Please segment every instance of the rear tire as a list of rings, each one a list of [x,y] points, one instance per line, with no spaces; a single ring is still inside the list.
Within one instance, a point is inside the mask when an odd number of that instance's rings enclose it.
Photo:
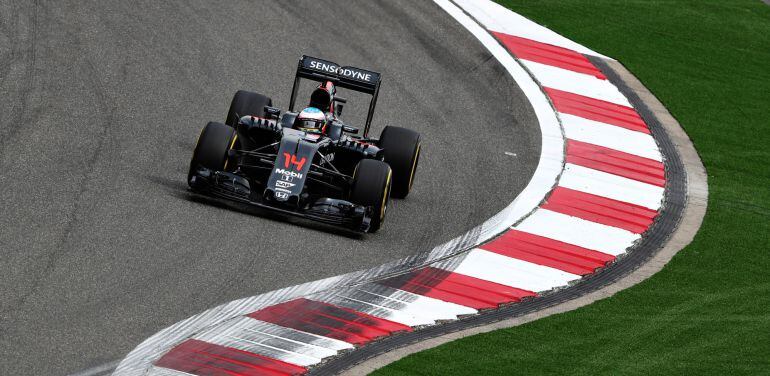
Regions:
[[[240,117],[250,115],[265,118],[266,116],[264,110],[264,106],[272,106],[272,99],[264,95],[253,92],[243,90],[239,90],[235,94],[232,100],[225,122],[229,126],[234,127],[238,124]]]
[[[229,151],[237,141],[237,135],[233,128],[221,123],[213,122],[209,122],[203,129],[200,134],[190,163],[188,174],[188,185],[195,170],[200,166],[217,171],[222,171],[234,168],[232,163],[228,160]]]
[[[377,160],[365,159],[359,162],[355,170],[350,196],[350,201],[356,204],[373,207],[370,225],[368,232],[373,233],[377,231],[383,223],[389,202],[390,194],[392,183],[392,169],[385,163]]]
[[[384,160],[393,169],[392,197],[401,199],[406,197],[409,193],[413,185],[420,154],[420,150],[421,138],[419,133],[409,129],[391,126],[386,126],[383,130],[377,145],[384,149]]]

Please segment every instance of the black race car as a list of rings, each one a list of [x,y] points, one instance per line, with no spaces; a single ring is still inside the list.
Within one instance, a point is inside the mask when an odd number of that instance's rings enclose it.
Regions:
[[[361,232],[376,232],[383,223],[390,197],[405,198],[412,188],[420,153],[420,133],[405,128],[386,126],[377,140],[368,136],[380,86],[380,74],[359,68],[341,66],[332,62],[303,55],[298,64],[288,110],[284,113],[272,106],[271,98],[254,92],[238,91],[233,98],[225,123],[209,122],[200,133],[189,168],[188,183],[193,192],[241,206],[261,208],[287,215],[306,218]],[[338,87],[370,94],[371,99],[362,135],[358,136],[359,129],[344,123],[339,117],[346,99],[335,95]],[[312,92],[308,106],[299,112],[294,111],[299,84],[302,78],[318,81],[320,85]]]

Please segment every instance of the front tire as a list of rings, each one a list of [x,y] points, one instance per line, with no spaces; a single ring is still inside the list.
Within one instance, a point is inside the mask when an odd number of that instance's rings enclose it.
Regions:
[[[364,159],[359,162],[355,170],[350,196],[350,201],[356,204],[373,207],[368,233],[373,233],[377,231],[383,223],[389,202],[392,183],[392,168],[387,164],[378,160]]]
[[[413,185],[420,154],[421,137],[419,133],[409,129],[391,126],[386,126],[383,130],[377,145],[384,149],[384,161],[389,164],[393,171],[393,178],[392,197],[401,199],[406,197],[409,193]]]
[[[229,150],[234,147],[237,140],[237,134],[233,128],[221,123],[213,122],[209,122],[203,129],[200,134],[190,163],[188,174],[188,185],[197,168],[202,166],[211,170],[222,171],[232,169],[232,165],[228,159]]]
[[[272,99],[264,95],[253,92],[243,90],[239,90],[235,94],[231,102],[225,122],[228,125],[232,127],[236,127],[240,119],[240,117],[250,115],[257,117],[265,118],[266,116],[264,109],[265,106],[272,106]]]

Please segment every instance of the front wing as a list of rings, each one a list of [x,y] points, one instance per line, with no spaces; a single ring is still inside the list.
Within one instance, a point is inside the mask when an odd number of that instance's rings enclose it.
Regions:
[[[371,216],[371,208],[358,205],[343,200],[331,198],[321,198],[301,207],[294,207],[280,202],[268,200],[252,191],[248,180],[241,176],[227,172],[212,170],[200,167],[191,175],[190,184],[192,192],[214,199],[220,203],[235,207],[240,210],[259,209],[268,211],[279,215],[306,219],[358,232],[368,232]]]

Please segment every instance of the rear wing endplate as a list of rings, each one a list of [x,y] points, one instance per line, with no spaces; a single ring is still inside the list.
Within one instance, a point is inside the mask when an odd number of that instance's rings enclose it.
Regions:
[[[301,77],[302,78],[320,82],[331,81],[338,87],[344,88],[372,95],[364,129],[363,137],[367,137],[374,111],[380,86],[381,78],[380,73],[359,68],[347,66],[342,66],[330,61],[304,55],[299,61],[290,100],[289,111],[294,111],[294,107],[298,88]]]

